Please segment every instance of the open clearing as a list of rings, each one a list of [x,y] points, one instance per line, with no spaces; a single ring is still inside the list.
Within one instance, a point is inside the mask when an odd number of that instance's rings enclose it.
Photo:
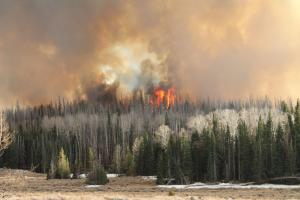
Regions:
[[[183,190],[172,188],[160,188],[155,185],[155,181],[150,179],[144,179],[140,177],[124,177],[110,178],[110,182],[108,185],[97,187],[86,187],[84,180],[46,180],[46,175],[33,173],[28,171],[18,170],[0,169],[0,199],[23,199],[27,200],[31,199],[38,200],[88,200],[92,199],[109,200],[144,200],[148,199],[155,200],[163,200],[174,199],[178,200],[223,199],[300,199],[300,189],[264,189],[237,189],[233,188],[219,189],[190,189],[188,188]],[[168,196],[171,190],[174,196]]]

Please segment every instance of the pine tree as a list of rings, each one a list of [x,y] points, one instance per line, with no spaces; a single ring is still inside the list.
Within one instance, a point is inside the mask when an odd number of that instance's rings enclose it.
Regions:
[[[285,164],[286,160],[285,153],[285,146],[283,129],[279,123],[276,133],[275,141],[274,156],[274,175],[277,176],[283,176],[285,171]]]
[[[70,174],[70,168],[69,161],[64,152],[63,148],[61,148],[59,155],[58,161],[57,164],[57,177],[63,179],[69,178]]]
[[[143,157],[144,163],[144,171],[143,175],[148,176],[154,175],[155,171],[154,157],[153,148],[151,141],[148,137],[144,137],[144,153]]]
[[[92,185],[104,185],[108,183],[109,181],[107,177],[107,173],[106,172],[102,166],[98,164],[95,164],[92,171],[89,173],[87,178],[86,183]]]
[[[299,173],[300,171],[300,101],[298,100],[295,108],[294,119],[294,129],[295,133],[294,140],[295,146],[296,164],[296,172]]]
[[[253,178],[257,180],[261,180],[263,176],[264,165],[263,162],[262,142],[262,138],[264,130],[264,124],[260,115],[259,119],[255,137],[254,146],[253,144],[254,152],[254,171]]]
[[[253,175],[253,156],[251,140],[249,134],[249,132],[246,125],[244,121],[240,121],[238,127],[238,164],[239,180],[251,180]]]
[[[157,177],[157,179],[156,183],[159,185],[160,185],[164,184],[164,180],[166,176],[166,174],[164,172],[164,166],[163,153],[160,153],[158,157],[157,169],[156,173]]]
[[[229,126],[227,125],[225,136],[225,142],[224,140],[225,150],[225,179],[228,181],[232,179],[232,156],[233,151],[232,149],[233,145],[231,136]]]
[[[264,129],[262,137],[262,152],[263,170],[263,178],[269,178],[273,176],[273,171],[272,173],[273,166],[272,168],[273,154],[272,156],[273,150],[273,129],[272,131],[273,124],[271,114],[269,114],[268,117],[268,119],[264,127]]]
[[[289,112],[288,117],[288,137],[287,141],[288,157],[288,174],[294,174],[296,170],[296,132],[294,124],[292,117],[292,116]]]
[[[192,160],[192,179],[193,181],[197,181],[201,179],[202,172],[201,167],[201,160],[204,158],[201,158],[202,153],[200,150],[201,145],[200,140],[199,134],[196,132],[194,132],[191,137],[191,154]]]
[[[186,184],[190,183],[192,175],[192,161],[191,146],[191,142],[183,138],[180,138],[181,142],[181,167],[183,175],[185,179],[185,184]]]

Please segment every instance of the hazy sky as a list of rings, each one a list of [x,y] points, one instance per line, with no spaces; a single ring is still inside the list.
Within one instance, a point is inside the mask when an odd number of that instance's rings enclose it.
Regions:
[[[129,91],[136,87],[163,81],[171,83],[181,90],[190,92],[199,97],[238,98],[253,96],[289,97],[296,98],[300,96],[300,1],[296,0],[155,0],[148,1],[132,0],[23,0],[2,0],[0,4],[0,105],[10,105],[18,100],[22,103],[33,104],[47,102],[59,96],[69,98],[84,96],[87,89],[99,84],[119,82],[121,88]]]

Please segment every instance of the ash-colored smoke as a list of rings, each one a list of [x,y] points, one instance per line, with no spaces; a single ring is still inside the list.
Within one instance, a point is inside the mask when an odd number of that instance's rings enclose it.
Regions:
[[[48,102],[60,96],[70,99],[79,97],[101,99],[104,93],[100,90],[129,91],[139,88],[147,89],[152,85],[163,83],[173,84],[179,90],[204,98],[208,97],[228,99],[255,96],[297,97],[300,84],[299,54],[300,50],[300,3],[296,0],[243,0],[228,0],[224,1],[214,0],[189,0],[145,1],[133,0],[129,1],[111,0],[64,0],[58,1],[44,0],[0,1],[0,104],[7,105],[18,100],[22,103],[34,104]]]

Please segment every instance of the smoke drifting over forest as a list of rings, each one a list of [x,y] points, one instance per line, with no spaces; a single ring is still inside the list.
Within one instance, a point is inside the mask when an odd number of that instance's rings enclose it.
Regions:
[[[195,0],[140,1],[96,0],[73,1],[21,0],[0,1],[0,105],[9,105],[17,100],[23,103],[34,104],[47,102],[60,96],[70,99],[80,97],[96,99],[106,95],[100,91],[131,91],[140,87],[146,89],[161,82],[170,84],[180,90],[191,93],[197,97],[236,98],[255,96],[298,97],[300,72],[299,64],[300,40],[300,3],[296,0],[244,0],[228,0],[224,1],[214,0],[201,1]],[[100,96],[95,96],[94,91],[98,91]]]

